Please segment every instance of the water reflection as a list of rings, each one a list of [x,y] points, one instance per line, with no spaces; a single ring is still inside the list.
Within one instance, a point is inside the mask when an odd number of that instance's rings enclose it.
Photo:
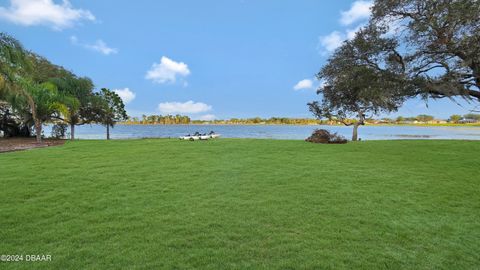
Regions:
[[[112,131],[112,138],[117,139],[140,138],[174,138],[188,134],[192,134],[197,131],[201,133],[207,133],[211,131],[222,134],[223,138],[258,138],[281,139],[292,139],[303,140],[311,134],[315,128],[323,128],[333,132],[337,132],[349,139],[351,136],[352,128],[343,126],[330,126],[310,125],[304,126],[282,125],[117,125]],[[363,140],[418,139],[457,139],[480,140],[480,127],[430,127],[408,126],[364,126],[359,128],[359,137]],[[99,125],[84,125],[76,128],[76,137],[82,139],[105,139],[105,128]],[[49,135],[50,131],[48,127],[45,130],[45,135]]]

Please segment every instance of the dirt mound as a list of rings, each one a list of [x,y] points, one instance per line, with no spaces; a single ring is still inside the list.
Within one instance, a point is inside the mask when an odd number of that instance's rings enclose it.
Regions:
[[[50,139],[44,139],[41,144],[37,143],[35,138],[0,138],[0,153],[5,152],[24,150],[36,148],[46,147],[59,145],[63,145],[65,142],[64,140]]]

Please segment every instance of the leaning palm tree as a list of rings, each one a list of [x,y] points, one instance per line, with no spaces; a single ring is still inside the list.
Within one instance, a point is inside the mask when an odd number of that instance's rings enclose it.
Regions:
[[[0,33],[0,100],[6,101],[13,107],[22,110],[25,103],[29,106],[34,119],[35,117],[36,105],[33,99],[30,95],[17,81],[24,76],[28,76],[32,70],[32,63],[29,58],[30,53],[24,49],[20,42],[12,37],[4,33]],[[25,123],[29,122],[28,118],[23,120]],[[30,113],[23,113],[24,117]]]
[[[17,40],[10,36],[4,33],[0,33],[0,99],[3,99],[10,94],[25,94],[19,86],[15,83],[17,78],[31,71],[32,66],[28,56],[29,54]]]
[[[37,83],[30,80],[21,78],[18,82],[27,93],[25,97],[25,101],[32,99],[34,105],[30,107],[34,124],[37,143],[42,143],[42,127],[44,123],[53,119],[55,115],[68,115],[68,109],[65,104],[64,100],[64,96],[59,93],[55,85],[49,82],[41,83]]]

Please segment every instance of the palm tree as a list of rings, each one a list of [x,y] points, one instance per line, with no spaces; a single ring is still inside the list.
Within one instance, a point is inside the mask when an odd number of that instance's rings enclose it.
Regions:
[[[70,125],[70,137],[73,141],[75,137],[75,126],[89,123],[93,121],[93,117],[89,113],[88,106],[91,106],[93,94],[93,82],[88,78],[79,78],[68,72],[64,77],[51,79],[51,80],[58,88],[59,92],[61,92],[63,96],[63,102],[67,108],[67,113],[61,120]]]
[[[32,71],[33,66],[29,56],[30,53],[23,48],[19,41],[4,33],[0,33],[0,99],[8,102],[13,107],[21,107],[26,102],[30,108],[33,118],[36,118],[35,102],[28,92],[18,83],[19,78],[26,76]]]
[[[37,143],[42,143],[42,127],[45,122],[51,120],[56,115],[68,115],[68,110],[64,103],[64,97],[58,92],[57,88],[54,84],[49,82],[42,83],[38,83],[23,78],[18,80],[22,88],[28,93],[25,97],[30,105],[31,112],[33,117],[36,136]],[[33,100],[32,104],[27,100]]]
[[[18,76],[31,70],[31,64],[28,58],[28,53],[18,41],[12,37],[4,33],[0,33],[0,99],[4,98],[7,93],[20,92],[22,89],[17,87],[15,81]]]

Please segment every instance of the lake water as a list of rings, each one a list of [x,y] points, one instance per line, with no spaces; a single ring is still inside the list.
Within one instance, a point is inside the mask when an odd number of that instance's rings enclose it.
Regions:
[[[302,140],[306,138],[316,129],[321,128],[326,129],[332,132],[337,132],[350,140],[353,127],[337,126],[309,125],[116,125],[111,131],[111,138],[116,139],[145,138],[161,138],[176,137],[197,132],[206,133],[213,131],[220,134],[225,138],[254,138],[277,139],[289,139]],[[453,139],[480,140],[480,127],[431,127],[409,126],[361,126],[359,129],[359,137],[363,140],[418,139]],[[104,139],[106,135],[106,131],[104,127],[99,125],[85,125],[76,127],[76,138],[83,139]],[[50,129],[45,127],[45,135],[50,135]]]

